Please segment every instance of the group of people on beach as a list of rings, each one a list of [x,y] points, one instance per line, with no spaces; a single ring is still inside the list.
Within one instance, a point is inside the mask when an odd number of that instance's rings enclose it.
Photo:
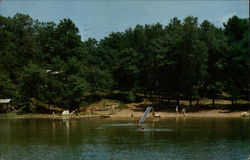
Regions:
[[[186,109],[184,108],[183,107],[181,111],[184,117],[185,115],[186,117]],[[176,110],[176,114],[179,115],[179,107],[180,106],[176,105],[176,109],[174,110]]]
[[[144,127],[142,127],[140,121],[138,120],[137,119],[136,123],[138,127],[140,127],[141,130],[144,130]],[[182,108],[181,111],[181,112],[185,118],[186,114],[186,108]],[[175,110],[176,111],[176,115],[179,115],[180,114],[179,110],[179,106],[177,104]],[[159,117],[155,117],[155,113],[156,112],[152,111],[152,115],[154,118],[158,118]],[[133,120],[134,114],[133,116],[133,112],[131,115],[131,119]]]

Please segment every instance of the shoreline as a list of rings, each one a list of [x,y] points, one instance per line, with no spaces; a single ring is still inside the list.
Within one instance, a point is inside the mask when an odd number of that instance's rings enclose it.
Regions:
[[[180,112],[178,116],[176,113],[170,112],[157,112],[155,113],[160,115],[160,118],[165,118],[180,117],[194,117],[205,118],[209,117],[220,118],[234,118],[241,117],[241,114],[248,111],[240,111],[232,112],[228,112],[224,110],[220,110],[214,109],[216,110],[211,110],[196,112],[187,112],[185,116],[181,113]],[[131,115],[132,113],[129,114],[129,111],[126,111],[124,110],[122,111],[116,115],[113,115],[113,117],[131,117]],[[133,117],[136,118],[140,118],[143,114],[143,112],[133,112]],[[148,116],[153,118],[151,114]]]
[[[0,114],[0,118],[21,118],[25,119],[25,118],[46,119],[74,119],[82,119],[99,118],[104,119],[102,118],[122,119],[132,119],[130,118],[136,119],[140,119],[144,113],[145,112],[136,111],[136,112],[130,109],[122,109],[122,110],[113,115],[105,114],[91,114],[77,115],[79,116],[73,115],[63,116],[56,114],[57,115],[49,114],[30,113],[22,114],[11,114],[13,113],[7,114]],[[242,111],[228,112],[224,110],[218,110],[214,109],[216,110],[211,110],[196,112],[187,112],[185,117],[182,113],[178,115],[176,113],[170,112],[157,112],[155,113],[161,116],[158,118],[179,118],[186,117],[195,118],[195,117],[200,118],[241,118],[241,114],[248,111]],[[151,113],[150,113],[148,117],[150,118],[154,118]]]

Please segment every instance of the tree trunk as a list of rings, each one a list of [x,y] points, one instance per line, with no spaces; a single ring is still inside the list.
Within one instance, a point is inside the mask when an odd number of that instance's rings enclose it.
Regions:
[[[144,98],[147,99],[147,93],[148,92],[144,91]]]
[[[198,98],[196,101],[196,106],[199,106],[200,102],[199,104],[200,100]]]
[[[207,92],[207,82],[205,81],[204,85],[202,86],[203,90],[202,88],[203,92],[202,90],[202,96],[203,98],[207,96],[206,94]]]
[[[192,104],[192,99],[190,97],[189,101],[189,105],[191,108]]]
[[[94,95],[94,88],[95,87],[91,86],[91,92],[92,98]]]
[[[102,98],[101,93],[99,89],[98,88],[97,82],[95,77],[93,78],[95,82],[95,85],[96,91],[99,91],[99,98],[103,99]]]
[[[234,106],[234,99],[231,100],[231,105]]]
[[[150,91],[149,93],[149,97],[151,100],[152,96],[152,91]]]
[[[213,96],[212,101],[212,107],[215,107],[215,98]]]
[[[180,103],[179,97],[178,96],[177,101],[177,105],[179,109]]]
[[[249,85],[247,85],[246,98],[249,103],[250,98],[249,89]]]
[[[8,108],[6,104],[2,105],[4,106],[6,113],[8,113]]]
[[[168,98],[168,103],[170,103],[171,99],[169,95]]]

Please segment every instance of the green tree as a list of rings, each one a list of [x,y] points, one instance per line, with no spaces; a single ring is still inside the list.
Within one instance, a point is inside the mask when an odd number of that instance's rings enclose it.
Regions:
[[[68,19],[64,19],[60,21],[60,23],[56,26],[55,33],[55,52],[61,59],[65,61],[70,57],[74,57],[81,58],[82,54],[83,51],[82,46],[81,38],[79,34],[79,30],[75,25],[72,20]]]
[[[224,73],[226,74],[225,81],[225,91],[229,93],[231,96],[232,104],[233,106],[244,90],[248,90],[249,78],[248,74],[250,65],[249,54],[248,46],[249,40],[248,41],[249,30],[248,32],[249,21],[246,19],[241,19],[236,16],[233,16],[233,17],[229,19],[227,23],[224,24],[224,29],[225,33],[228,38],[228,40],[229,50],[225,56],[224,61]]]
[[[23,72],[21,73],[20,82],[20,90],[22,94],[27,96],[29,98],[36,98],[40,100],[44,100],[44,96],[43,96],[46,86],[47,75],[46,71],[42,69],[37,65],[33,64],[29,64],[28,66],[24,68]]]
[[[27,107],[29,108],[24,109],[27,111],[35,111],[37,106],[36,101],[37,100],[44,102],[46,101],[46,97],[45,97],[47,89],[47,75],[46,71],[42,69],[37,65],[31,63],[26,66],[20,76],[19,93],[20,94],[18,100],[21,104],[22,103],[26,104],[26,102],[31,102],[32,98],[35,101],[33,106],[29,105],[24,106]],[[30,108],[29,107],[32,107],[32,109]]]
[[[212,98],[212,103],[213,107],[215,105],[215,101],[216,95],[220,93],[222,91],[224,75],[223,72],[223,59],[227,50],[226,36],[224,34],[222,30],[217,28],[211,23],[205,20],[200,26],[200,31],[199,36],[200,34],[200,39],[205,43],[208,50],[207,54],[208,52],[207,73],[204,80],[204,86],[202,87],[206,90],[204,90],[208,97]]]
[[[176,39],[172,35],[180,36],[176,38],[177,42],[173,43],[173,46],[169,47],[173,50],[174,63],[175,61],[174,72],[176,72],[172,74],[173,78],[172,82],[176,83],[175,84],[178,98],[181,94],[182,95],[190,99],[190,104],[191,106],[191,101],[194,96],[197,95],[197,88],[202,85],[203,79],[206,74],[207,65],[207,49],[204,42],[199,39],[198,32],[198,27],[197,18],[191,17],[187,17],[181,25],[177,19],[174,19],[167,29],[171,31],[175,27],[177,30],[176,34],[170,34],[172,39]],[[177,104],[179,99],[177,98]]]
[[[67,79],[67,82],[64,89],[64,102],[65,108],[72,110],[79,108],[80,104],[81,105],[83,101],[84,103],[83,99],[84,93],[86,93],[88,90],[89,86],[85,79],[82,78],[78,76],[74,75],[70,75]]]
[[[13,83],[9,77],[1,73],[0,76],[0,98],[13,98],[11,99],[15,98],[15,97],[17,94],[17,89],[15,85]]]

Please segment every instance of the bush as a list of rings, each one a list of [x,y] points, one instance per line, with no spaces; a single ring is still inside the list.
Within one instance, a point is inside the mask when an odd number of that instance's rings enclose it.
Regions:
[[[129,107],[125,104],[120,104],[119,103],[118,108],[122,109],[127,108]]]
[[[136,98],[135,94],[131,91],[130,90],[127,96],[127,101],[129,102],[133,102],[137,99]]]

